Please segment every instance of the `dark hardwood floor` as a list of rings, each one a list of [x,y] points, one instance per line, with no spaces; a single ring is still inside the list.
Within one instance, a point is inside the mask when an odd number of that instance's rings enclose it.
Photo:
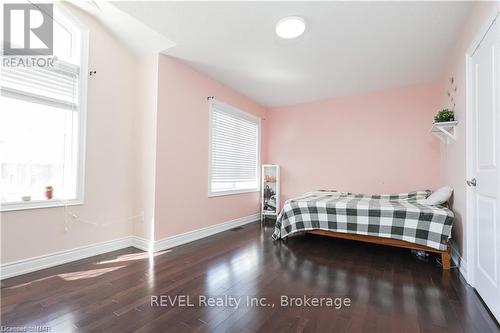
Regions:
[[[280,332],[500,332],[499,328],[472,289],[462,279],[456,269],[446,272],[442,271],[433,257],[426,261],[420,261],[407,250],[311,235],[296,236],[285,243],[271,241],[272,225],[262,229],[256,223],[150,256],[133,248],[129,248],[9,279],[2,282],[1,297],[1,325],[6,326],[48,326],[52,332],[84,331],[103,332]],[[308,297],[349,299],[351,304],[338,309],[333,306],[281,307],[281,295],[289,297]],[[232,306],[208,307],[198,305],[201,296],[223,297],[225,295],[244,298],[238,309]],[[194,306],[185,308],[178,302],[186,298],[176,298],[177,306],[156,306],[150,296],[170,295],[173,302],[175,295],[188,295]],[[252,307],[246,304],[246,295],[262,300],[266,306]]]

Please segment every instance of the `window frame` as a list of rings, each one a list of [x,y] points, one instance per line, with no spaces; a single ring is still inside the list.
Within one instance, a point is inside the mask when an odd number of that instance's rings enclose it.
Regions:
[[[86,142],[87,97],[88,75],[89,45],[89,37],[90,33],[88,27],[86,26],[70,12],[54,2],[54,11],[58,11],[63,17],[62,21],[67,22],[75,26],[79,33],[81,46],[80,50],[79,83],[79,89],[78,96],[79,100],[78,109],[78,151],[76,193],[75,198],[64,200],[53,199],[49,200],[19,201],[0,203],[0,212],[45,208],[60,207],[78,205],[84,205],[85,168]]]
[[[261,118],[230,105],[219,101],[211,97],[209,104],[208,148],[208,198],[214,197],[260,192],[261,150]],[[222,191],[211,191],[212,177],[212,127],[213,113],[216,105],[218,109],[222,109],[226,112],[256,121],[258,125],[257,142],[257,158],[256,173],[257,177],[256,181],[257,185],[255,189],[226,190]]]

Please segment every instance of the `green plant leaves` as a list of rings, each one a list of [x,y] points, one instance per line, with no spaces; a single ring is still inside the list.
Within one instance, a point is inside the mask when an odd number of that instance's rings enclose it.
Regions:
[[[444,109],[440,111],[435,115],[434,120],[436,122],[444,122],[453,121],[455,120],[454,116],[454,112],[449,110],[450,109]]]

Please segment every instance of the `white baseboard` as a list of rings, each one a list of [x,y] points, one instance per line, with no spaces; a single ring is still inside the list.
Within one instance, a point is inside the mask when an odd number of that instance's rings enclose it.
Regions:
[[[452,242],[451,245],[451,256],[453,261],[458,267],[459,271],[466,281],[468,281],[467,270],[467,264],[463,258],[461,256],[454,242]]]
[[[195,230],[181,234],[165,238],[159,240],[154,242],[153,248],[155,252],[163,250],[168,249],[204,238],[230,229],[250,223],[255,222],[260,220],[260,215],[261,214],[257,213],[252,215],[240,218],[226,222]]]
[[[154,242],[137,236],[130,236],[100,243],[93,244],[72,249],[53,253],[45,255],[2,264],[0,270],[0,279],[4,279],[55,266],[97,255],[129,247],[134,247],[147,252],[163,250],[198,240],[199,239],[259,220],[261,215],[257,213],[252,215],[208,227],[165,238]]]
[[[136,236],[131,236],[131,246],[144,251],[147,252],[152,252],[153,248],[153,242],[150,240],[146,239]]]
[[[1,265],[0,279],[4,279],[51,267],[101,254],[132,246],[131,236],[104,242],[93,244],[72,249],[48,254],[36,257],[21,260],[7,263]]]

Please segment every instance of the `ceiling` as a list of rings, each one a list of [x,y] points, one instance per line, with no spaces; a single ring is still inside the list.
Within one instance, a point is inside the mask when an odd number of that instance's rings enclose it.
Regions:
[[[132,53],[139,57],[149,54],[162,52],[176,44],[165,37],[165,36],[150,28],[142,22],[122,11],[106,1],[102,0],[67,0],[58,2],[58,5],[71,7],[74,6],[81,9],[97,18],[110,32],[124,44],[125,44]]]
[[[473,3],[467,2],[216,2],[138,2],[113,2],[113,4],[174,42],[174,46],[162,52],[186,63],[200,71],[266,106],[283,106],[432,81],[442,78],[451,53]],[[307,26],[304,36],[291,40],[282,40],[274,32],[277,20],[290,15],[297,15],[305,19]]]

